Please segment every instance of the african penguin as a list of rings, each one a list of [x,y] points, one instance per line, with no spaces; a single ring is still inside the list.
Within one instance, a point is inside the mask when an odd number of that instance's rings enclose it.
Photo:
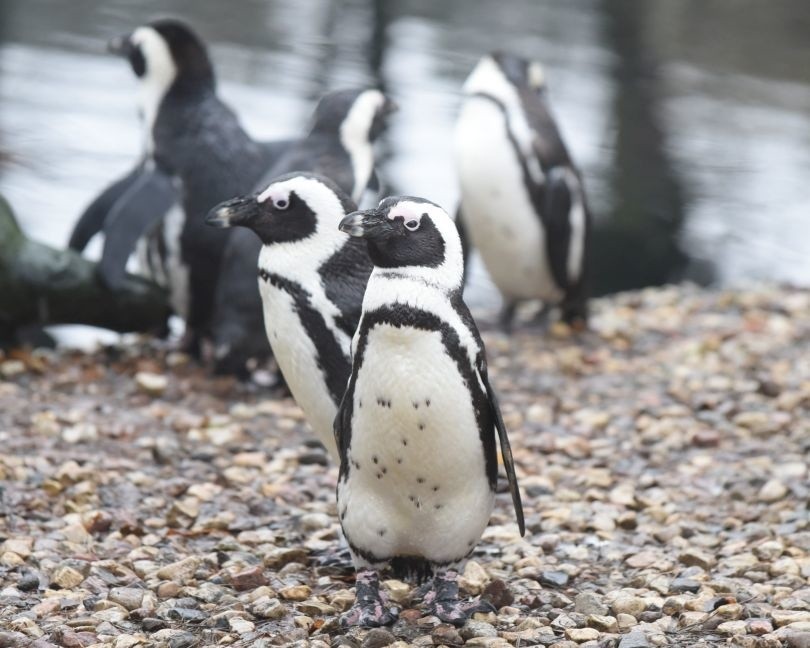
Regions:
[[[186,320],[185,348],[196,355],[200,354],[202,341],[211,339],[214,299],[221,277],[220,269],[229,237],[206,226],[203,220],[211,207],[226,199],[252,190],[286,147],[266,146],[251,139],[242,127],[233,111],[220,100],[216,90],[214,71],[204,43],[185,23],[164,18],[142,26],[116,43],[116,49],[126,56],[138,80],[141,110],[146,132],[145,149],[160,171],[175,179],[180,189],[181,209],[168,210],[151,245],[152,258],[161,257],[174,309]],[[247,299],[260,313],[260,299],[252,277],[229,278],[247,284]],[[267,356],[270,350],[262,335],[253,336],[251,351]],[[228,287],[234,293],[242,293],[242,283]]]
[[[293,172],[310,172],[329,178],[358,203],[365,191],[377,185],[374,163],[373,143],[383,129],[387,115],[394,109],[393,103],[377,89],[350,89],[331,92],[323,96],[316,106],[310,130],[306,136],[288,148],[257,187],[263,189],[278,176]],[[239,277],[253,276],[261,243],[255,235],[245,230],[233,232],[227,247],[220,272],[220,282],[214,304],[213,334],[214,350],[218,365],[245,363],[237,349],[249,349],[251,341],[256,338],[256,331],[262,329],[262,308],[257,308],[249,301],[246,287],[236,293],[232,287],[238,284]],[[265,306],[264,319],[266,323],[269,312]]]
[[[450,623],[461,623],[476,606],[458,602],[457,565],[471,553],[487,525],[494,502],[497,477],[496,430],[498,435],[520,531],[524,532],[522,508],[508,439],[494,391],[489,382],[483,341],[461,295],[463,268],[461,242],[453,221],[439,206],[420,198],[388,197],[375,209],[352,213],[341,222],[340,229],[355,237],[365,238],[374,267],[364,297],[360,323],[352,341],[353,358],[351,378],[334,423],[335,435],[341,460],[337,494],[339,518],[358,573],[356,605],[341,619],[344,624],[379,625],[393,621],[398,611],[386,607],[379,591],[379,570],[390,566],[396,575],[433,576],[433,589],[425,598],[429,612]]]
[[[95,198],[80,216],[71,234],[68,245],[71,249],[82,251],[93,236],[103,232],[104,242],[98,268],[99,278],[110,290],[120,287],[126,272],[127,261],[137,246],[141,257],[141,270],[164,284],[166,269],[163,264],[166,251],[153,240],[148,244],[151,234],[174,207],[173,219],[182,218],[182,211],[177,212],[181,202],[180,188],[173,178],[156,164],[152,156],[153,148],[152,128],[163,97],[171,84],[167,81],[175,72],[170,52],[155,28],[141,27],[130,36],[111,39],[107,50],[128,59],[139,81],[138,111],[144,130],[143,154],[135,167],[121,178],[114,181]],[[275,161],[291,143],[288,139],[262,143],[267,152],[269,163]]]
[[[581,177],[562,140],[546,102],[543,73],[540,65],[505,53],[494,53],[482,59],[465,82],[462,108],[456,124],[454,142],[455,159],[461,187],[460,217],[494,282],[504,296],[505,304],[502,320],[506,326],[511,320],[518,301],[539,298],[546,305],[560,305],[564,321],[579,327],[585,324],[587,318],[586,273],[591,221]]]
[[[332,425],[350,374],[350,343],[359,319],[365,287],[372,268],[366,245],[338,230],[340,220],[355,209],[355,204],[337,185],[327,178],[307,173],[293,173],[279,177],[259,193],[230,200],[212,209],[206,221],[218,227],[239,226],[253,231],[262,245],[258,260],[260,292],[263,304],[265,330],[278,365],[293,396],[301,407],[316,434],[336,461],[337,455]]]

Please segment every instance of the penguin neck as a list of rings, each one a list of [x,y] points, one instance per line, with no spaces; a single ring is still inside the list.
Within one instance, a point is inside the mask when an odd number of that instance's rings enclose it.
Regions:
[[[346,236],[336,228],[324,227],[323,223],[318,223],[315,232],[303,239],[285,242],[264,244],[259,257],[259,268],[268,273],[278,275],[297,283],[307,290],[312,290],[316,284],[320,285],[319,269],[325,263],[346,244]]]

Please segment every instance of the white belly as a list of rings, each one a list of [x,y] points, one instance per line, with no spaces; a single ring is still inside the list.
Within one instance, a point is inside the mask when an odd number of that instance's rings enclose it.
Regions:
[[[335,462],[339,461],[333,433],[333,424],[337,409],[326,385],[323,374],[316,362],[317,350],[296,312],[293,298],[286,292],[265,281],[260,281],[259,285],[263,304],[265,328],[274,356],[293,396],[301,408],[319,440],[324,444]]]
[[[176,204],[171,207],[162,224],[162,234],[167,255],[165,269],[169,291],[170,302],[176,314],[184,319],[188,319],[190,303],[190,276],[188,266],[183,263],[180,240],[184,224],[185,216],[183,208]]]
[[[495,284],[508,299],[539,299],[555,302],[561,299],[562,293],[554,282],[546,252],[545,232],[538,216],[535,212],[524,184],[521,166],[507,135],[505,120],[498,107],[486,99],[472,98],[466,100],[457,124],[455,134],[455,157],[460,180],[464,217],[470,236]]]
[[[338,506],[346,536],[353,545],[383,559],[401,555],[421,556],[440,563],[462,559],[476,545],[488,522],[495,500],[486,477],[484,456],[472,404],[455,362],[447,355],[439,333],[379,324],[371,331],[354,393],[349,476],[338,488]]]

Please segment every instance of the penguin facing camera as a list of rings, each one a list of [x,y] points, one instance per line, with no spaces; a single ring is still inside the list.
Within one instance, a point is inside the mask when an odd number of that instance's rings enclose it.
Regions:
[[[348,214],[340,224],[340,230],[366,241],[373,268],[364,297],[360,324],[354,336],[351,377],[333,426],[341,460],[337,496],[339,518],[357,570],[356,604],[341,618],[342,625],[383,625],[395,621],[399,610],[388,606],[379,588],[381,569],[390,568],[397,577],[433,578],[424,600],[427,612],[446,622],[462,625],[472,612],[488,607],[484,602],[460,602],[457,581],[459,564],[473,551],[487,524],[494,504],[498,469],[496,437],[497,432],[521,535],[524,531],[522,507],[509,442],[495,393],[489,382],[483,341],[462,297],[463,261],[461,242],[453,220],[439,206],[420,198],[388,197],[375,209]]]
[[[493,281],[502,294],[505,302],[501,320],[505,326],[511,325],[517,303],[540,298],[546,306],[560,306],[563,321],[578,329],[587,323],[587,262],[590,242],[591,220],[581,176],[570,156],[548,107],[543,72],[538,63],[502,52],[484,56],[464,83],[462,108],[455,127],[454,144],[455,158],[461,189],[459,216]]]

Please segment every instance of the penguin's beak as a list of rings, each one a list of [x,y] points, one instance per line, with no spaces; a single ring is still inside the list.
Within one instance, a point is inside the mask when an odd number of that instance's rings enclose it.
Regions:
[[[244,226],[249,227],[254,218],[258,212],[258,204],[254,196],[235,198],[222,203],[213,208],[207,215],[205,219],[205,223],[210,226],[221,229],[236,226]]]
[[[386,96],[382,108],[382,115],[387,116],[399,110],[399,105],[393,100]]]
[[[342,219],[339,225],[339,229],[351,236],[369,239],[376,239],[385,237],[394,232],[391,222],[385,216],[376,209],[357,211],[349,214]]]
[[[133,47],[131,39],[131,34],[126,34],[117,36],[108,41],[107,46],[107,51],[115,55],[124,57],[124,58],[128,57]]]

